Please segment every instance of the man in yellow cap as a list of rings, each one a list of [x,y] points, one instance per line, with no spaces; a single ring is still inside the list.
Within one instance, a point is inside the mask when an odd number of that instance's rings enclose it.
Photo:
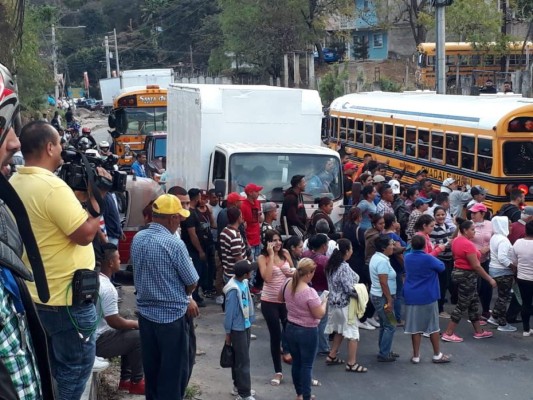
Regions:
[[[189,329],[186,314],[191,295],[197,284],[199,277],[191,261],[184,243],[175,234],[182,220],[190,216],[190,212],[183,207],[179,199],[175,195],[165,194],[158,197],[152,205],[153,219],[149,227],[136,234],[132,242],[131,249],[138,310],[143,362],[145,373],[145,391],[147,399],[183,399],[189,376]]]

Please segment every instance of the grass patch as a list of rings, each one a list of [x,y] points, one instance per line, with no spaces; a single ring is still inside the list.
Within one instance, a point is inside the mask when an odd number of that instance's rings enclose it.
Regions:
[[[185,396],[185,400],[195,400],[201,393],[201,391],[198,385],[193,384],[193,385],[188,386],[186,389]]]

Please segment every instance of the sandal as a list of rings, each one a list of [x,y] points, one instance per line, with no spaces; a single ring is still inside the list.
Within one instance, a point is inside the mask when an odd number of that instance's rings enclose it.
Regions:
[[[365,367],[357,363],[353,364],[353,365],[346,363],[346,367],[345,368],[346,372],[365,373],[369,370]]]
[[[420,357],[413,357],[415,356],[411,357],[410,362],[413,364],[419,364],[420,362]]]
[[[341,359],[337,356],[334,358],[332,358],[328,355],[326,358],[326,365],[330,366],[332,365],[336,365],[345,364],[345,361]]]
[[[321,382],[317,379],[311,379],[311,385],[317,387],[322,386]]]
[[[447,355],[441,353],[439,358],[437,358],[433,357],[432,362],[435,363],[439,364],[442,363],[448,363],[452,360],[450,360],[451,357]]]
[[[283,380],[283,374],[281,373],[277,373],[273,376],[275,377],[271,379],[270,384],[273,386],[279,386]]]

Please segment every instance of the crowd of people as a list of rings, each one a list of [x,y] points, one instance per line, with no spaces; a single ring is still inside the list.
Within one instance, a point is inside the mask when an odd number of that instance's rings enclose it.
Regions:
[[[509,191],[510,201],[493,216],[484,204],[485,189],[478,187],[460,187],[454,177],[446,178],[437,192],[423,169],[417,172],[414,184],[404,184],[401,171],[388,176],[388,167],[367,157],[359,167],[343,156],[346,213],[340,230],[331,220],[332,200],[326,197],[318,199],[314,214],[307,216],[303,196],[306,191],[306,176],[294,175],[279,211],[276,203],[259,201],[263,187],[249,181],[242,193],[230,192],[223,201],[214,191],[173,186],[143,209],[146,225],[134,236],[131,247],[138,320],[120,317],[118,291],[112,280],[120,265],[117,244],[123,236],[115,197],[100,186],[101,203],[85,192],[75,192],[54,173],[61,164],[63,146],[57,128],[45,121],[34,121],[21,128],[15,87],[10,72],[0,65],[0,77],[4,88],[0,95],[2,172],[16,151],[20,150],[26,162],[9,181],[0,176],[4,201],[0,201],[0,315],[3,328],[0,332],[0,367],[0,392],[5,399],[79,399],[99,358],[121,357],[119,389],[151,399],[183,399],[197,356],[195,319],[210,297],[224,309],[224,343],[233,348],[231,375],[235,400],[255,400],[249,351],[257,310],[261,313],[268,329],[272,367],[271,385],[275,387],[284,383],[283,363],[291,364],[292,383],[298,400],[312,400],[312,388],[322,384],[312,372],[317,356],[329,367],[342,366],[349,373],[370,373],[358,358],[360,330],[379,330],[377,362],[397,362],[401,352],[393,346],[397,327],[412,336],[411,364],[421,364],[420,344],[423,336],[429,337],[433,348],[432,363],[450,363],[451,357],[440,350],[440,341],[455,343],[465,341],[455,330],[466,313],[473,328],[473,339],[485,339],[494,336],[485,326],[493,325],[503,334],[516,331],[519,313],[525,338],[533,334],[529,321],[533,308],[533,207],[524,205],[524,194],[518,189]],[[340,357],[342,343],[347,343],[347,360]],[[108,172],[98,167],[99,176],[110,179]],[[450,320],[441,334],[440,319]],[[494,288],[498,297],[491,309]],[[143,173],[142,156],[137,167]]]

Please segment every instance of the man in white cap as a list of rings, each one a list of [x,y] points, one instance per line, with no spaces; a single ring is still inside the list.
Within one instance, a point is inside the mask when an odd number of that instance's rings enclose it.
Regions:
[[[443,181],[440,191],[442,192],[451,193],[452,193],[453,190],[457,189],[457,185],[458,186],[455,179],[451,177],[447,178]]]

